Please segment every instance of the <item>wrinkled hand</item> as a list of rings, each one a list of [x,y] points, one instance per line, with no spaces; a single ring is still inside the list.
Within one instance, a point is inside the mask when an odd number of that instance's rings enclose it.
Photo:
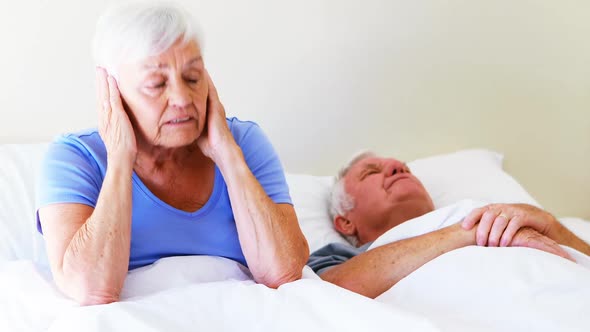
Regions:
[[[99,126],[99,133],[106,147],[109,158],[119,158],[125,162],[130,162],[132,167],[134,165],[137,153],[137,148],[135,134],[129,118],[124,109],[116,80],[112,76],[108,75],[105,69],[97,67],[96,71],[97,89],[97,103]]]
[[[216,89],[208,72],[206,70],[205,75],[208,82],[208,90],[206,118],[205,128],[197,141],[198,146],[205,155],[217,163],[228,146],[235,145],[235,141],[231,133],[227,124],[225,110],[220,100]]]
[[[575,261],[558,243],[548,237],[541,234],[535,230],[529,227],[525,227],[519,229],[514,236],[511,243],[509,245],[512,247],[527,247],[536,249],[551,253],[575,262]]]
[[[472,229],[477,223],[476,240],[477,245],[482,246],[508,246],[513,240],[518,231],[525,227],[529,227],[535,230],[539,233],[557,241],[556,229],[559,225],[556,219],[549,213],[536,207],[526,204],[492,204],[473,210],[462,222],[462,227],[467,230]]]

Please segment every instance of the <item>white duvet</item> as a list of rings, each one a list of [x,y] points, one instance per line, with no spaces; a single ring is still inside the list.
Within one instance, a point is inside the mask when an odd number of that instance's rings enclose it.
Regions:
[[[590,258],[568,247],[564,247],[578,262],[578,264],[542,251],[526,248],[491,248],[471,246],[445,254],[426,264],[377,298],[377,300],[429,318],[442,331],[590,331],[590,316],[588,312],[590,305]],[[391,230],[373,243],[372,248],[391,242],[418,235],[458,222],[480,203],[471,201],[464,201],[405,223]],[[583,225],[572,220],[565,224],[580,234]]]
[[[241,265],[227,259],[203,256],[165,258],[150,266],[132,271],[126,281],[121,302],[82,308],[58,294],[47,276],[47,272],[29,261],[0,262],[0,320],[3,331],[223,331],[390,331],[393,326],[406,331],[438,331],[426,319],[363,297],[322,281],[309,268],[304,269],[304,279],[282,286],[276,290],[254,283]]]
[[[540,251],[524,248],[491,248],[467,247],[441,256],[416,271],[374,301],[322,281],[306,267],[303,279],[283,286],[276,290],[254,283],[249,274],[241,265],[227,259],[204,256],[171,257],[129,273],[120,302],[106,305],[82,307],[63,297],[56,291],[46,268],[29,260],[5,261],[0,263],[0,330],[6,331],[393,331],[587,331],[590,327],[590,317],[585,313],[590,306],[590,272],[586,267]],[[374,246],[412,236],[456,222],[477,203],[463,202],[406,223],[387,233],[375,242]],[[580,263],[588,263],[588,257],[573,251]]]

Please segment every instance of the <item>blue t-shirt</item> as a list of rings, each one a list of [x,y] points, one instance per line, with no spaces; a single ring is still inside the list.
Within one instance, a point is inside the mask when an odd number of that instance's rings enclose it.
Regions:
[[[134,172],[132,176],[132,227],[129,270],[150,264],[163,257],[185,255],[208,255],[225,257],[247,265],[241,248],[225,181],[219,169],[215,166],[215,176],[213,190],[206,204],[195,212],[187,212],[172,207],[154,195]],[[77,133],[60,136],[50,146],[43,163],[36,190],[37,228],[42,233],[38,212],[38,208],[55,203],[81,203],[95,208],[107,168],[107,155],[105,146],[97,130],[93,129]],[[263,132],[256,123],[231,118],[226,120],[235,140],[242,150],[246,163],[269,197],[276,203],[285,203],[292,204],[282,166],[276,152]]]

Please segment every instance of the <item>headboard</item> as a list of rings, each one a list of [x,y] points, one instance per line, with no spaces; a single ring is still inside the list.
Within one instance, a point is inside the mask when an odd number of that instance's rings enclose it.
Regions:
[[[506,168],[542,205],[559,216],[570,215],[590,218],[590,24],[590,1],[531,1],[479,1],[323,0],[269,1],[259,0],[191,1],[178,1],[191,8],[204,30],[204,58],[229,115],[257,121],[272,139],[288,171],[321,175],[334,173],[351,154],[365,147],[406,160],[473,147],[492,149],[504,154]],[[55,134],[95,125],[94,70],[89,48],[97,17],[107,5],[117,1],[27,0],[0,3],[0,39],[3,43],[0,59],[0,116],[0,143],[49,141]]]

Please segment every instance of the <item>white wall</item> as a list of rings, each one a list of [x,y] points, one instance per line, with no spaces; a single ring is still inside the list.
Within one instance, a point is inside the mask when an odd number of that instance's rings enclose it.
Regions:
[[[205,33],[205,59],[229,114],[258,121],[274,142],[288,171],[330,175],[355,151],[366,147],[407,160],[468,147],[485,147],[505,153],[507,168],[544,206],[558,215],[574,215],[590,218],[590,20],[590,1],[520,0],[424,0],[420,1],[378,0],[219,1],[184,1],[199,19]],[[41,0],[2,1],[0,8],[0,74],[0,142],[26,142],[47,140],[57,133],[95,125],[94,72],[89,46],[97,16],[111,1]]]

